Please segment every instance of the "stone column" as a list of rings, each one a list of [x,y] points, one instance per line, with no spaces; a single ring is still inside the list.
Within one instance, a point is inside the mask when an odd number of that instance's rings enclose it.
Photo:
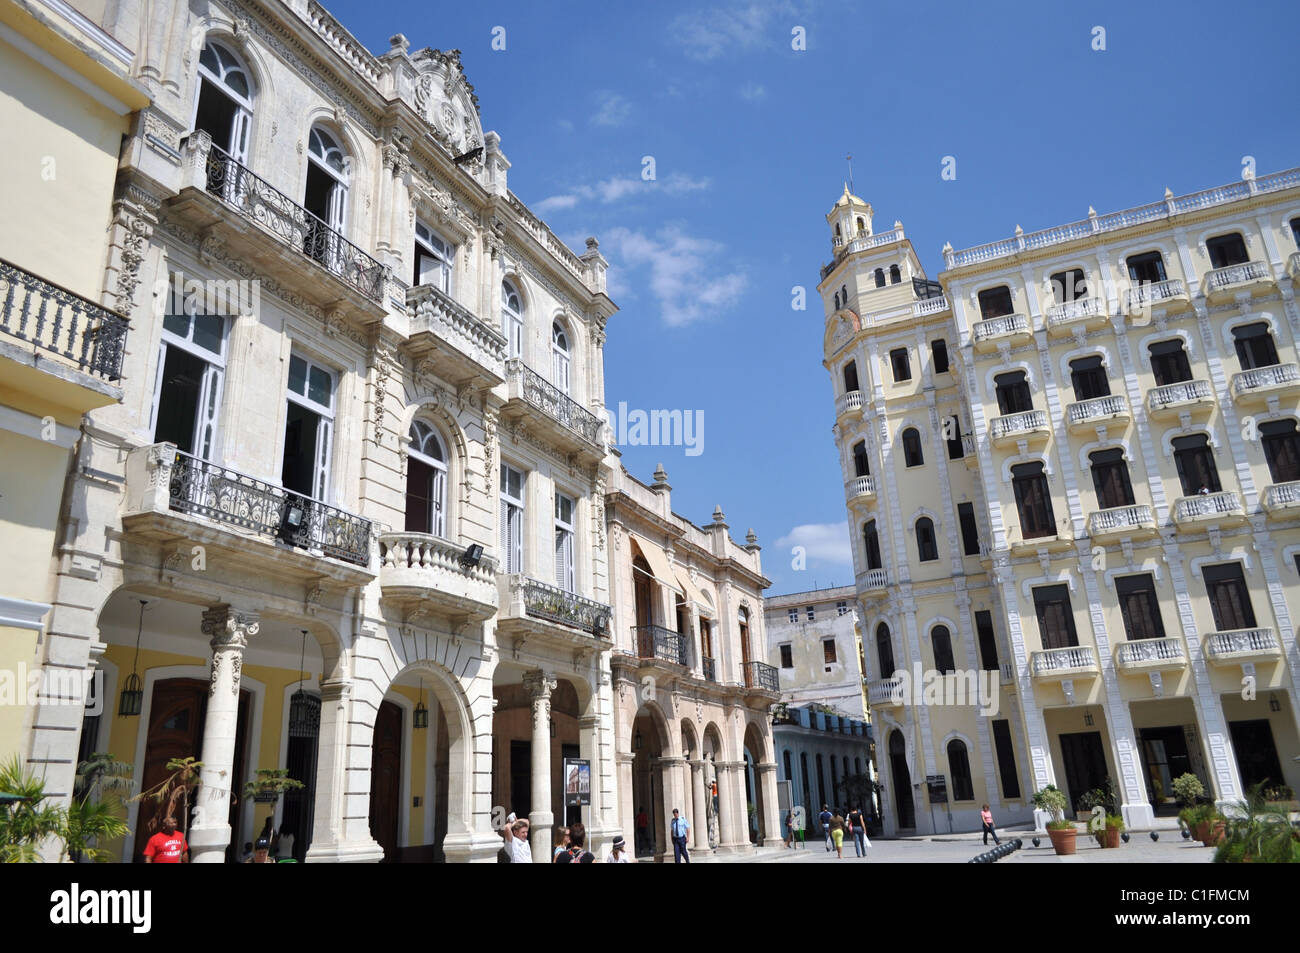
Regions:
[[[734,800],[732,796],[733,774],[728,763],[716,761],[714,765],[718,790],[719,847],[725,850],[736,847],[735,832]]]
[[[555,678],[543,671],[533,671],[524,674],[523,683],[530,695],[532,703],[531,780],[530,841],[535,862],[548,860],[552,844],[551,831],[554,820],[551,798],[552,788],[550,723],[551,713],[551,694],[557,684]]]
[[[708,835],[707,798],[704,779],[704,762],[700,760],[689,761],[692,786],[692,805],[690,817],[693,830],[691,849],[704,851],[708,849]]]
[[[634,755],[628,752],[616,752],[615,759],[617,769],[618,815],[618,822],[625,840],[630,841],[634,858],[637,845],[635,839],[635,810],[633,784],[633,769]]]
[[[310,863],[375,863],[383,860],[383,850],[369,834],[368,823],[362,839],[353,836],[350,840],[346,824],[346,811],[349,714],[353,687],[349,678],[325,678],[320,685],[321,703],[312,841],[307,852],[306,861]]]
[[[204,611],[201,631],[211,639],[212,660],[211,679],[201,750],[201,784],[194,811],[194,821],[188,832],[192,863],[223,863],[225,850],[231,839],[229,817],[230,795],[240,780],[233,776],[242,657],[248,639],[259,631],[259,616],[254,613],[237,611],[227,604],[221,604]]]
[[[780,821],[777,787],[777,766],[775,762],[766,762],[756,765],[757,784],[761,791],[762,810],[761,831],[763,835],[758,846],[773,847],[781,847],[784,841]]]
[[[675,807],[679,812],[679,816],[688,816],[684,804],[684,793],[681,789],[682,773],[680,769],[686,763],[682,757],[664,756],[657,761],[661,772],[662,786],[664,802],[662,810],[662,828],[664,832],[664,862],[671,862],[673,857],[673,849],[671,827],[672,811]]]

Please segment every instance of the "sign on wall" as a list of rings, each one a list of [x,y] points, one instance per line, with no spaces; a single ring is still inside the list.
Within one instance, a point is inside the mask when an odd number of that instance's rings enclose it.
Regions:
[[[579,806],[589,806],[591,802],[591,769],[590,760],[565,758],[563,762],[563,768],[565,780],[564,795],[564,803],[566,807]]]
[[[926,777],[926,782],[929,792],[929,802],[932,804],[944,804],[948,803],[948,799],[945,775],[930,775]]]

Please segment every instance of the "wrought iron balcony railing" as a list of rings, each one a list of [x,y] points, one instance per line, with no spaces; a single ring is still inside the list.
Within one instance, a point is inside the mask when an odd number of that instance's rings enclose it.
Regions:
[[[608,606],[526,576],[519,579],[525,611],[530,616],[572,627],[603,638],[608,638],[611,610]]]
[[[590,444],[597,447],[601,445],[602,421],[529,367],[520,358],[513,358],[505,362],[506,378],[518,388],[522,399]]]
[[[711,682],[716,682],[716,664],[714,658],[702,657],[702,670],[704,679]]]
[[[56,354],[83,371],[111,381],[119,381],[129,323],[126,318],[0,258],[0,297],[3,301],[0,317],[0,330],[40,350]]]
[[[641,659],[666,661],[676,664],[683,664],[682,660],[684,648],[684,642],[680,634],[658,625],[633,626],[633,633],[636,656]]]
[[[778,670],[772,665],[759,661],[749,661],[744,664],[745,687],[749,689],[776,692],[780,691]]]
[[[206,191],[243,216],[299,250],[335,277],[376,302],[383,302],[387,273],[385,266],[360,249],[314,214],[294,201],[215,145],[206,133],[196,132],[186,142],[187,149],[197,152],[204,163]]]
[[[287,544],[360,566],[369,565],[372,522],[348,512],[176,450],[171,468],[169,487],[169,509],[238,527]]]

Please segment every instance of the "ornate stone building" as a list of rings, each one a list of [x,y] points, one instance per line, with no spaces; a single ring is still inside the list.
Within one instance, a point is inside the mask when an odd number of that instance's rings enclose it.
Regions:
[[[1191,771],[1221,803],[1235,801],[1257,782],[1276,789],[1300,786],[1297,694],[1300,674],[1293,607],[1300,611],[1300,446],[1296,344],[1300,323],[1293,283],[1300,271],[1300,172],[1292,170],[1105,215],[964,250],[944,249],[946,269],[937,283],[927,279],[900,225],[877,234],[869,205],[846,191],[829,215],[834,259],[820,274],[826,314],[825,361],[835,389],[837,442],[845,479],[888,831],[956,826],[977,829],[979,805],[987,801],[1003,822],[1030,818],[1032,792],[1054,782],[1073,802],[1113,779],[1127,824],[1140,828],[1173,808],[1171,779]],[[942,776],[947,800],[926,804]],[[918,674],[938,692],[922,693]]]
[[[255,835],[268,811],[307,861],[494,860],[506,811],[532,818],[535,845],[547,848],[560,807],[561,756],[592,762],[590,804],[580,809],[598,850],[617,830],[611,614],[603,498],[610,472],[601,430],[605,324],[614,313],[596,240],[575,255],[510,190],[499,136],[482,128],[478,101],[455,51],[413,50],[400,34],[376,57],[314,0],[217,0],[188,4],[29,1],[39,17],[59,9],[123,58],[122,79],[136,90],[105,208],[80,223],[87,235],[109,227],[101,294],[81,280],[76,288],[131,319],[114,399],[86,414],[64,492],[49,620],[37,659],[47,670],[101,671],[109,705],[95,717],[44,700],[31,714],[28,760],[58,798],[68,796],[79,757],[105,750],[133,764],[142,788],[161,781],[170,758],[199,758],[204,792],[189,832],[195,861],[219,861]],[[281,768],[307,785],[268,809],[241,795],[257,770]],[[138,857],[157,806],[134,802],[122,859]]]

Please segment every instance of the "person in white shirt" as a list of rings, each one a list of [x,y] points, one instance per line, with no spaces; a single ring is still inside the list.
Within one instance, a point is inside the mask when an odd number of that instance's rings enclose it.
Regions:
[[[529,842],[529,821],[525,819],[517,819],[511,827],[511,836],[508,845],[510,851],[511,863],[534,863]]]
[[[612,843],[612,851],[605,861],[608,863],[630,863],[629,857],[625,848],[625,839],[621,836],[616,836]]]

